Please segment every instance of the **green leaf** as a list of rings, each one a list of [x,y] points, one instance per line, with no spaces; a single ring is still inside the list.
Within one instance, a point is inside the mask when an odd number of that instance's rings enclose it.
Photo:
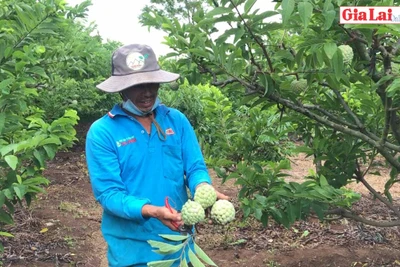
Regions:
[[[38,143],[38,146],[43,146],[49,144],[53,144],[60,145],[62,144],[59,138],[57,137],[49,137],[51,138],[47,138],[43,140]]]
[[[0,154],[3,156],[7,154],[13,150],[17,148],[18,144],[8,144],[10,145],[3,146],[0,150]]]
[[[337,45],[334,43],[327,43],[325,44],[324,45],[324,51],[326,55],[329,59],[332,59],[337,50]]]
[[[24,196],[26,192],[26,187],[23,185],[16,185],[18,186],[14,186],[14,188],[13,188],[15,193],[20,200],[23,200]]]
[[[341,53],[335,53],[332,59],[332,66],[336,75],[336,79],[337,81],[339,76],[340,77],[342,75],[343,71],[343,66],[344,68],[343,62],[343,58]],[[338,87],[337,88],[338,90]]]
[[[193,54],[197,56],[208,58],[209,58],[209,52],[208,54],[205,50],[197,48],[192,48],[188,50],[191,54]]]
[[[218,15],[224,14],[228,14],[233,13],[233,12],[231,8],[223,7],[217,7],[206,14],[206,17],[214,17]]]
[[[392,75],[386,75],[382,77],[376,84],[376,86],[378,86],[394,78],[394,76]]]
[[[180,265],[180,267],[189,267],[187,263],[187,261],[185,257],[181,262]]]
[[[255,208],[254,215],[257,220],[261,220],[261,218],[263,214],[263,210],[259,208],[257,208],[256,210]]]
[[[0,236],[11,237],[15,237],[13,235],[7,232],[1,232],[0,230]]]
[[[190,261],[193,266],[194,267],[204,267],[206,266],[202,263],[191,249],[190,248],[188,253],[189,259]]]
[[[191,236],[189,235],[172,235],[160,234],[159,236],[165,239],[172,241],[183,241],[189,238]]]
[[[4,88],[5,89],[6,88],[14,82],[14,79],[12,78],[8,78],[10,79],[6,79],[0,82],[0,91],[5,92]]]
[[[49,180],[43,177],[39,177],[41,176],[37,177],[36,177],[23,180],[23,184],[26,185],[30,185],[28,186],[35,185],[47,185],[49,184]]]
[[[288,203],[287,205],[286,212],[285,212],[287,216],[289,224],[293,224],[291,223],[295,222],[296,218],[297,211],[294,205],[291,204],[293,203]]]
[[[178,259],[171,259],[173,260],[168,260],[154,261],[147,263],[147,266],[152,267],[168,267],[172,266],[172,264]]]
[[[6,115],[5,113],[0,113],[0,136],[3,130],[5,125],[5,121]]]
[[[167,243],[162,242],[158,241],[151,240],[147,241],[153,248],[155,248],[159,249],[154,252],[165,255],[168,254],[172,254],[180,250],[181,250],[184,245],[184,243],[178,244],[179,245],[174,245]]]
[[[258,14],[252,17],[252,23],[255,23],[259,21],[276,15],[279,14],[278,12],[269,10],[271,11],[266,11],[260,14]],[[278,23],[274,23],[275,26],[278,27]],[[269,24],[266,24],[267,28]],[[281,25],[280,22],[279,25]]]
[[[394,80],[387,88],[387,95],[388,97],[392,97],[397,93],[400,91],[400,78],[398,78]]]
[[[323,26],[323,30],[327,30],[330,29],[336,17],[336,12],[334,10],[331,10],[324,12],[323,15],[325,19],[324,25]]]
[[[0,193],[0,207],[2,207],[4,205],[5,201],[5,195],[1,190]]]
[[[245,30],[241,27],[239,28],[238,28],[235,34],[234,43],[235,43],[242,38],[242,37],[245,33]]]
[[[0,209],[0,222],[2,222],[6,224],[13,224],[14,222],[10,214],[5,211],[2,209]]]
[[[254,5],[257,0],[247,0],[244,6],[244,12],[247,13],[249,12]]]
[[[57,149],[56,151],[56,148],[53,147],[49,145],[44,145],[43,147],[46,152],[47,155],[49,159],[53,159],[55,157]]]
[[[317,215],[317,216],[320,220],[321,221],[325,220],[324,219],[325,209],[320,205],[316,203],[312,203],[311,206],[311,207]]]
[[[198,257],[206,263],[212,266],[217,266],[209,257],[195,242],[194,244],[194,250]]]
[[[40,165],[40,167],[44,167],[45,165],[45,160],[43,155],[39,150],[35,150],[33,153],[34,156],[38,161]]]
[[[304,28],[307,28],[309,23],[311,19],[313,9],[313,5],[311,3],[307,2],[300,2],[298,5],[298,9],[300,17],[303,23]]]
[[[325,179],[325,176],[321,175],[319,178],[319,180],[321,187],[329,186],[329,182],[328,184],[326,177]]]
[[[286,25],[288,22],[294,10],[295,4],[295,0],[283,0],[282,3],[282,20],[284,25]]]
[[[16,156],[12,155],[8,155],[4,157],[4,159],[13,171],[14,170],[15,170],[17,166],[18,162],[18,158]]]

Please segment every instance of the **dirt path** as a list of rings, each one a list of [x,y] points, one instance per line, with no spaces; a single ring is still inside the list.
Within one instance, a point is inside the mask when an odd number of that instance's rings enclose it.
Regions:
[[[283,266],[341,266],[345,267],[368,266],[400,266],[400,231],[398,227],[388,229],[368,227],[343,219],[324,224],[313,218],[307,221],[299,222],[287,230],[271,221],[268,227],[263,227],[257,222],[250,220],[242,223],[240,211],[235,223],[227,227],[221,227],[205,224],[199,225],[198,243],[220,267],[237,266]],[[5,245],[4,266],[74,266],[107,267],[105,255],[106,247],[100,232],[101,209],[93,198],[85,164],[84,156],[81,151],[67,153],[59,153],[55,159],[49,163],[46,175],[51,181],[51,185],[47,188],[47,194],[40,195],[38,199],[30,209],[19,210],[16,214],[16,223],[10,230],[16,238],[3,240]],[[293,170],[289,170],[293,180],[300,181],[310,168],[313,168],[312,161],[301,155],[292,159]],[[385,216],[382,206],[367,197],[357,205],[356,209],[367,216]],[[223,185],[213,174],[215,187],[230,196],[237,206],[237,187],[230,181]],[[382,186],[382,176],[370,175],[367,180],[374,186]],[[383,176],[388,175],[387,170],[378,164],[378,169]],[[397,198],[400,194],[400,187],[393,188]],[[364,193],[359,185],[351,186]]]

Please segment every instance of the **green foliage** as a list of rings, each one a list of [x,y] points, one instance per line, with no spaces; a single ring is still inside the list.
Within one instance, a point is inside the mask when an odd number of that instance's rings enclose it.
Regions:
[[[257,164],[250,165],[245,162],[239,163],[235,172],[229,175],[219,173],[225,180],[232,179],[236,179],[235,184],[242,185],[239,194],[245,218],[253,214],[256,219],[261,221],[266,227],[270,217],[288,228],[297,220],[305,220],[311,212],[315,212],[322,221],[327,210],[332,207],[339,207],[350,208],[352,204],[359,200],[360,195],[344,188],[337,189],[329,185],[325,177],[321,175],[310,176],[308,180],[302,183],[292,182],[285,182],[284,177],[289,176],[281,171],[290,169],[290,165],[288,160],[284,160],[279,162],[268,162],[264,168]]]
[[[63,0],[49,1],[39,1],[27,0],[19,1],[5,0],[0,2],[0,149],[0,229],[3,230],[7,224],[12,224],[16,205],[29,205],[38,193],[44,192],[44,187],[50,183],[43,175],[47,160],[53,159],[58,151],[71,148],[76,140],[75,127],[79,119],[77,111],[83,114],[97,115],[105,109],[104,100],[111,100],[94,92],[94,83],[103,78],[109,68],[106,64],[112,49],[117,43],[101,44],[101,39],[89,36],[92,29],[85,29],[79,24],[74,22],[75,18],[84,18],[90,1],[86,1],[74,8],[67,7]],[[13,235],[2,231],[0,235],[10,237]],[[84,104],[77,108],[76,99]],[[93,97],[96,101],[90,101],[89,97]]]
[[[58,118],[64,109],[73,109],[77,111],[82,122],[83,121],[92,121],[106,114],[112,107],[116,103],[121,100],[119,94],[111,94],[103,93],[94,86],[100,82],[92,79],[85,79],[81,81],[71,78],[53,77],[55,82],[59,81],[58,86],[40,91],[39,96],[36,101],[37,105],[44,109],[48,120],[51,119]]]
[[[166,235],[160,234],[159,236],[163,238],[166,242],[160,241],[148,240],[148,243],[156,250],[152,250],[155,252],[162,255],[167,255],[174,254],[180,251],[180,255],[177,259],[164,260],[149,262],[146,266],[157,267],[167,267],[172,266],[175,262],[179,262],[179,266],[188,266],[188,261],[195,267],[200,267],[205,266],[204,263],[213,266],[217,266],[201,248],[196,244],[194,239],[194,235]],[[175,242],[175,245],[173,245],[169,242]],[[176,242],[181,242],[177,244]]]
[[[235,111],[231,102],[217,87],[206,85],[190,85],[186,82],[180,85],[179,90],[175,91],[160,91],[160,96],[164,103],[181,111],[186,115],[196,131],[207,162],[211,166],[228,166],[236,163],[242,160],[253,161],[264,161],[281,159],[283,155],[289,153],[290,146],[282,140],[287,139],[287,133],[293,130],[288,123],[283,122],[279,122],[279,114],[272,110],[262,110],[259,108],[249,108],[245,106],[241,106]]]
[[[251,168],[253,162],[265,167],[260,157],[265,151],[255,137],[265,135],[272,143],[279,139],[272,139],[276,133],[269,132],[277,120],[271,125],[265,118],[272,118],[271,107],[277,104],[280,121],[288,123],[305,142],[305,146],[301,150],[314,158],[317,169],[318,177],[325,177],[329,185],[339,189],[353,180],[363,181],[372,163],[377,155],[381,155],[392,167],[392,174],[386,183],[385,193],[387,202],[391,201],[390,188],[399,181],[400,162],[398,158],[400,139],[400,118],[398,113],[400,102],[400,77],[398,72],[400,27],[395,24],[339,24],[339,6],[394,6],[398,1],[375,1],[367,0],[359,2],[340,0],[318,1],[286,0],[277,2],[274,10],[257,9],[255,0],[216,0],[203,2],[204,6],[198,6],[188,20],[176,20],[172,13],[162,15],[148,10],[141,21],[147,26],[159,25],[167,34],[165,43],[175,51],[168,56],[175,57],[177,68],[195,84],[207,80],[211,85],[218,86],[231,103],[235,116],[226,108],[226,114],[215,106],[209,113],[221,126],[221,142],[213,143],[207,140],[219,135],[209,131],[211,137],[199,135],[205,140],[203,150],[217,158],[225,158],[225,153],[230,155],[229,159],[237,162],[236,156],[243,155],[246,168]],[[293,90],[293,81],[302,81],[300,90]],[[339,205],[335,198],[326,198],[330,204]],[[387,207],[400,216],[398,211],[388,203]],[[242,93],[239,101],[238,87]],[[224,124],[229,124],[230,128],[223,128]],[[242,110],[243,105],[251,108]],[[219,154],[212,152],[215,147]]]

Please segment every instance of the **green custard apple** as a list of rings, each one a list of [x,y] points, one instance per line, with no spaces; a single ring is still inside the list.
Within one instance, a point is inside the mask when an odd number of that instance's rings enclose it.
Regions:
[[[294,91],[296,92],[300,92],[304,91],[307,87],[307,80],[305,79],[298,79],[300,80],[295,80],[291,82],[290,88]]]
[[[179,88],[179,83],[177,82],[173,82],[169,83],[169,88],[174,91],[178,90]]]
[[[203,208],[204,209],[205,209],[211,206],[215,203],[217,199],[217,195],[215,190],[214,187],[209,184],[201,184],[196,190],[194,196],[194,201],[200,203]]]
[[[205,218],[205,212],[203,208],[200,203],[190,200],[188,200],[183,206],[181,212],[182,219],[185,225],[193,225],[204,220]]]
[[[338,47],[341,51],[343,56],[343,62],[344,64],[348,64],[351,63],[354,56],[353,49],[348,45],[341,45]]]
[[[217,200],[211,209],[211,217],[213,220],[219,224],[226,224],[229,222],[233,221],[235,217],[235,209],[232,203],[227,200]]]

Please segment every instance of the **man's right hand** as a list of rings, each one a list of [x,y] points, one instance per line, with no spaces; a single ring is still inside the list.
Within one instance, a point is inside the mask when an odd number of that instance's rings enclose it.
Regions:
[[[161,221],[161,222],[172,230],[177,231],[179,230],[173,225],[173,221],[180,226],[184,224],[183,223],[180,213],[178,213],[175,209],[171,208],[172,212],[166,207],[165,206],[161,207],[150,205],[144,205],[142,209],[142,216],[145,217],[151,217],[156,218]]]

